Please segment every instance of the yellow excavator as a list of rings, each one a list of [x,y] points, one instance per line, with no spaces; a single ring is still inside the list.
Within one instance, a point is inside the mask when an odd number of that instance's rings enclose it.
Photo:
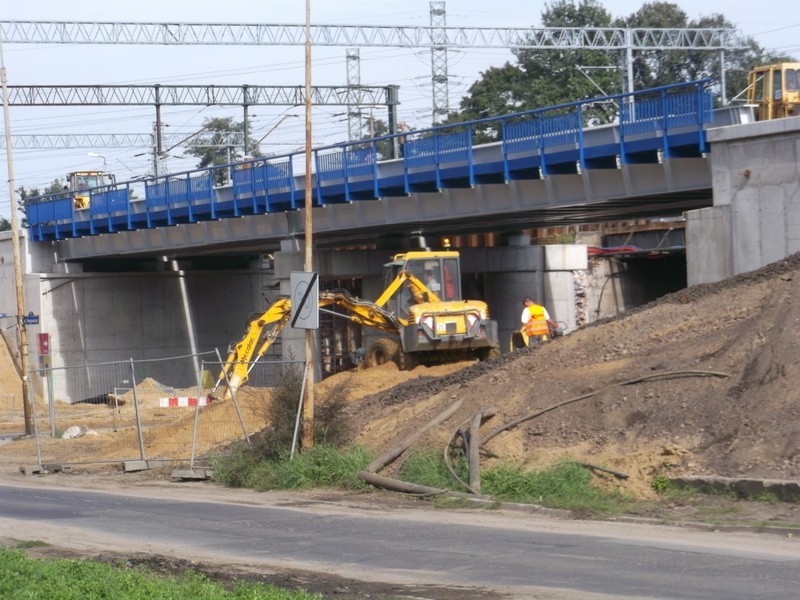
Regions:
[[[73,207],[77,210],[81,210],[88,209],[90,205],[90,192],[98,193],[104,187],[116,185],[116,180],[113,174],[101,171],[78,171],[66,174],[67,188],[73,197]]]
[[[386,286],[376,301],[360,299],[343,290],[323,291],[319,294],[319,310],[335,307],[340,311],[332,314],[346,318],[354,323],[379,330],[387,334],[373,342],[364,355],[364,361],[368,368],[395,361],[401,369],[408,370],[421,363],[444,362],[472,357],[482,360],[500,355],[496,322],[490,319],[486,302],[461,299],[460,260],[458,251],[438,251],[420,250],[395,255],[384,268]],[[232,346],[210,397],[215,397],[219,388],[226,386],[223,398],[228,398],[247,382],[250,371],[273,344],[291,318],[291,299],[281,297],[262,314],[250,321],[245,336]]]
[[[800,62],[785,62],[769,65],[757,66],[748,74],[747,103],[756,109],[756,120],[767,120],[800,115]]]

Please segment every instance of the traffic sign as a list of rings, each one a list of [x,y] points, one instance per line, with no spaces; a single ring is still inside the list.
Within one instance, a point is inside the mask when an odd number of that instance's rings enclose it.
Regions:
[[[39,315],[35,315],[32,311],[22,317],[22,321],[23,325],[35,325],[39,324]]]
[[[318,274],[311,272],[290,272],[291,301],[292,305],[290,325],[295,328],[308,329],[319,329],[319,312],[318,308],[319,296]]]

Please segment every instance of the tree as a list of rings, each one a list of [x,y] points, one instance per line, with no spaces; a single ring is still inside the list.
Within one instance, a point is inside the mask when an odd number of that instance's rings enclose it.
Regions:
[[[556,105],[572,101],[620,92],[621,88],[617,74],[605,67],[616,64],[618,58],[610,52],[599,50],[550,50],[518,49],[513,52],[516,58],[516,65],[508,62],[501,67],[493,67],[482,73],[481,78],[472,85],[460,104],[460,112],[449,117],[448,123],[478,119]],[[542,26],[547,27],[611,27],[612,16],[596,0],[557,0],[542,13]],[[476,134],[475,142],[490,141],[499,137],[499,132],[488,127]],[[603,120],[608,119],[601,110],[597,115]]]
[[[23,215],[20,223],[20,227],[27,228],[28,226],[27,218],[24,216],[26,213],[25,208],[28,201],[41,196],[63,193],[66,188],[65,182],[57,178],[45,188],[44,192],[40,192],[38,188],[32,188],[28,190],[22,185],[16,190],[19,195],[18,205],[18,209]]]
[[[538,49],[526,48],[513,51],[516,61],[487,69],[462,98],[459,110],[449,116],[447,123],[455,123],[539,108],[623,92],[620,52],[589,49]],[[556,0],[542,11],[541,22],[543,27],[596,28],[616,27],[629,28],[733,28],[732,24],[719,14],[692,21],[680,7],[671,2],[648,2],[628,17],[614,19],[598,0]],[[712,87],[721,96],[720,53],[704,50],[640,50],[634,52],[634,90],[710,78]],[[730,100],[745,90],[747,74],[755,65],[795,60],[791,57],[766,52],[751,38],[744,38],[745,49],[725,52],[726,78],[726,98]],[[596,107],[589,110],[586,117],[605,122],[613,118],[615,111]],[[499,139],[499,131],[485,127],[476,133],[476,143]]]
[[[719,53],[701,50],[648,50],[634,52],[634,85],[637,90],[708,78],[721,98],[721,66]],[[626,18],[617,20],[616,26],[634,28],[735,28],[721,13],[705,17],[696,21],[690,20],[685,12],[676,5],[669,2],[650,2],[645,4],[636,12]],[[725,51],[726,98],[730,99],[740,95],[747,85],[747,73],[756,65],[795,60],[790,56],[771,53],[764,50],[751,38],[743,38],[745,49]]]
[[[366,118],[363,127],[362,139],[371,139],[389,135],[390,133],[387,123],[381,119],[370,116]],[[378,155],[378,160],[385,160],[393,157],[393,141],[390,139],[378,141],[375,145],[375,149]]]
[[[0,217],[0,231],[7,231],[11,230],[11,225],[10,221],[3,217]]]
[[[197,136],[194,143],[186,152],[200,158],[197,168],[203,168],[223,165],[242,160],[243,155],[240,148],[231,146],[225,146],[225,133],[244,132],[244,122],[236,122],[230,117],[206,119],[203,124],[204,133]],[[254,142],[249,142],[246,154],[256,157],[261,155],[259,148]],[[224,169],[217,169],[215,173],[215,183],[219,185],[225,182],[227,175]]]

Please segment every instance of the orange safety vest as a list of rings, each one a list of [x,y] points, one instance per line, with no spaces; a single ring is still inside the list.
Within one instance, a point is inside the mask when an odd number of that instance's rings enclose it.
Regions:
[[[545,308],[539,305],[532,305],[527,307],[530,317],[528,321],[523,327],[525,334],[529,337],[544,335],[549,335],[550,331],[545,314]]]

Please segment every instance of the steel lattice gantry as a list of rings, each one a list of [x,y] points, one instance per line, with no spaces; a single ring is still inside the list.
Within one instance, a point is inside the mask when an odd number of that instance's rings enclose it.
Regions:
[[[156,85],[26,85],[8,86],[9,105],[17,106],[163,105],[243,105],[247,106],[270,105],[302,106],[305,102],[305,86],[215,85]],[[361,86],[354,88],[347,86],[313,86],[311,102],[316,105],[346,105],[354,103],[365,105],[384,105],[389,106],[397,104],[396,86],[373,87]]]
[[[735,29],[721,28],[674,29],[636,28],[534,28],[512,27],[443,27],[436,26],[312,25],[310,31],[312,44],[320,46],[415,48],[437,46],[453,49],[490,48],[503,49],[510,48],[569,49],[588,48],[610,50],[623,50],[631,47],[635,50],[725,50],[743,48],[744,44]],[[7,20],[0,23],[4,43],[147,45],[262,45],[280,46],[305,44],[305,25],[111,22],[31,21]]]
[[[143,105],[154,106],[156,111],[156,151],[160,155],[163,145],[161,126],[161,106],[196,105],[202,106],[219,105],[238,105],[244,108],[245,129],[244,147],[248,147],[247,130],[248,107],[266,105],[302,106],[305,102],[305,86],[213,85],[155,85],[30,85],[8,86],[8,101],[10,106],[138,106]],[[398,86],[313,86],[310,99],[314,105],[384,105],[389,108],[389,122],[394,122],[398,102]]]
[[[720,62],[724,67],[724,51],[747,48],[744,38],[733,28],[534,28],[512,27],[447,27],[444,1],[431,2],[430,26],[332,25],[312,25],[309,29],[311,43],[317,46],[431,48],[434,121],[447,111],[447,79],[446,58],[448,49],[581,49],[620,50],[625,67],[628,92],[632,92],[632,72],[633,52],[644,50],[700,50],[720,52]],[[8,43],[139,45],[238,45],[303,46],[306,41],[305,25],[277,24],[166,23],[128,22],[25,21],[0,21],[0,32],[4,41]]]
[[[27,134],[11,135],[11,146],[15,149],[49,149],[96,148],[154,148],[154,134],[138,133],[118,133],[72,134],[64,134]],[[162,136],[163,143],[168,146],[177,145],[184,142],[186,146],[195,147],[209,147],[222,148],[243,145],[243,132],[220,131],[214,133],[220,144],[208,145],[200,139],[185,139],[185,135],[168,133]],[[4,137],[0,137],[0,148],[5,148],[6,144]]]

